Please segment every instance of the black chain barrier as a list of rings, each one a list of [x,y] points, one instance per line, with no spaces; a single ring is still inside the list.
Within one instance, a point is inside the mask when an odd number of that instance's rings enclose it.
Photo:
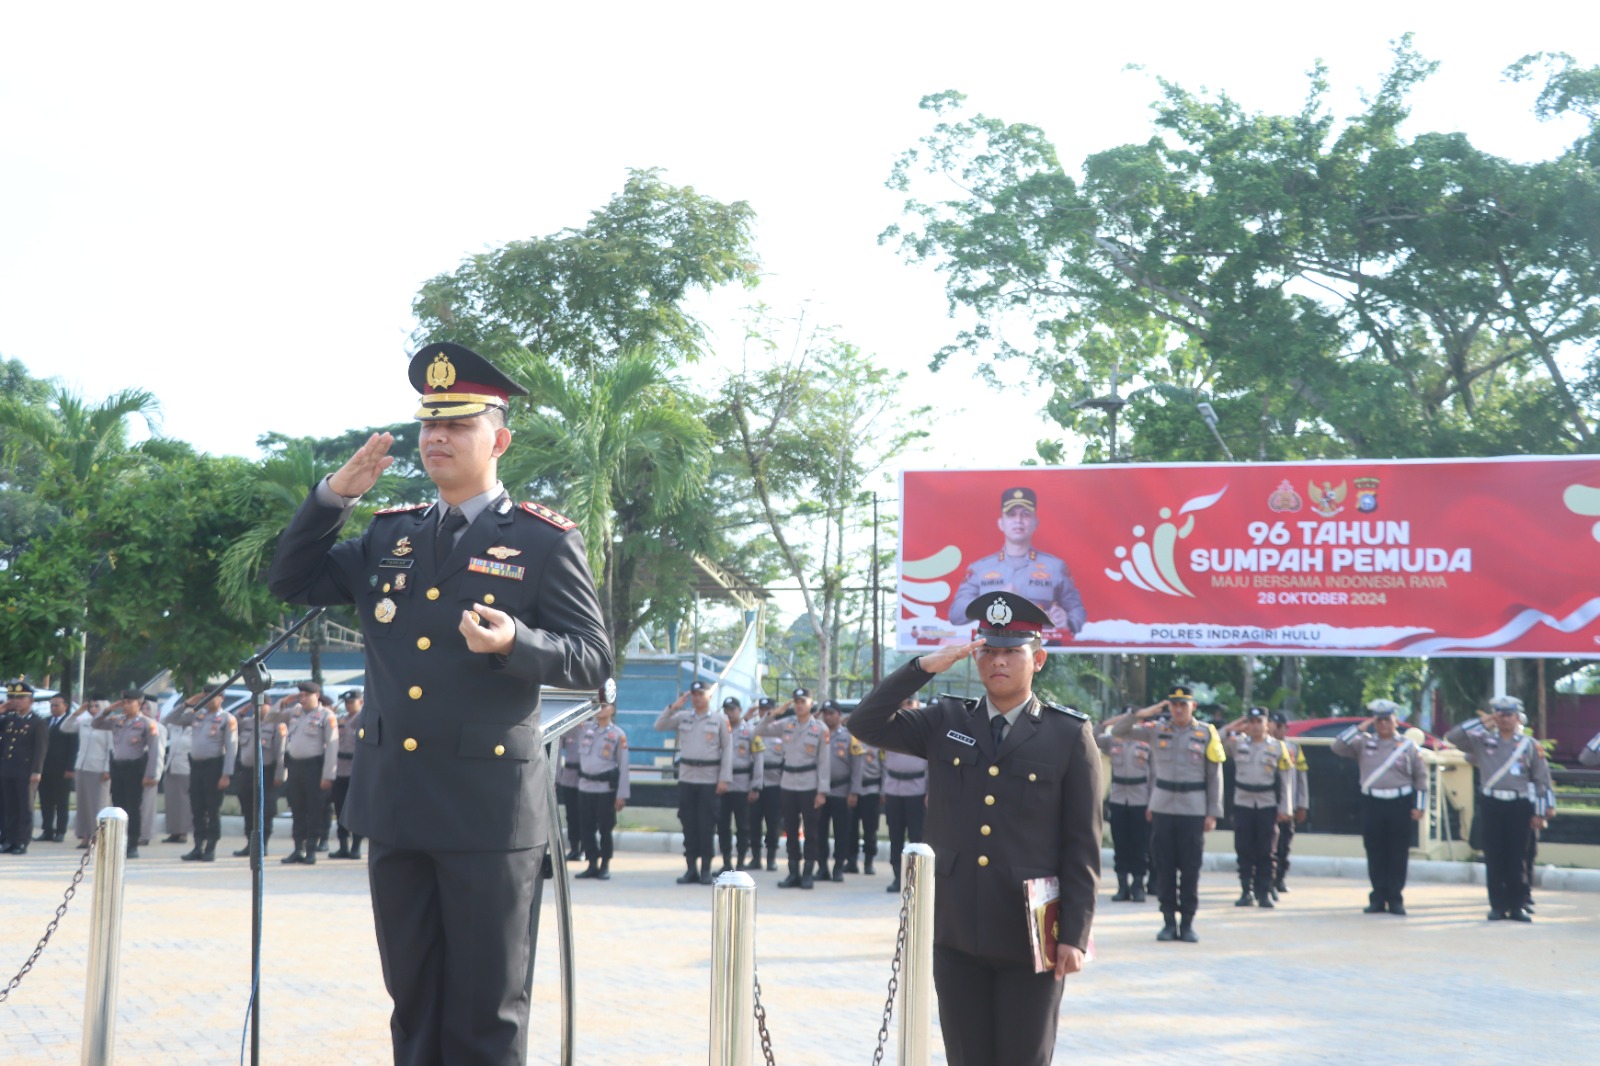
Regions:
[[[876,1046],[872,1061],[873,1066],[881,1066],[898,989],[909,922],[909,907],[915,893],[917,864],[907,860],[905,864],[898,929],[886,1000]],[[767,1025],[767,1015],[761,999],[761,989],[758,972],[754,976],[754,1012],[763,1056],[767,1066],[776,1066],[770,1034]]]
[[[41,956],[58,926],[84,877],[86,870],[94,855],[95,844],[100,832],[98,823],[89,839],[83,856],[77,869],[64,893],[63,898],[34,950],[18,972],[0,993],[0,1003],[4,1003],[12,992],[21,984]]]

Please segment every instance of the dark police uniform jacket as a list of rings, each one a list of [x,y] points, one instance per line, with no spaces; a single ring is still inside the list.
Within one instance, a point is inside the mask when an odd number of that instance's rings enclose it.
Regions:
[[[354,604],[360,616],[366,652],[365,706],[357,737],[344,819],[351,831],[394,847],[446,851],[520,850],[547,844],[547,765],[539,739],[540,686],[597,689],[611,673],[610,647],[581,538],[569,520],[537,505],[513,506],[505,496],[494,502],[466,529],[440,568],[433,566],[437,504],[379,513],[360,537],[339,541],[345,511],[320,503],[313,492],[281,537],[268,576],[272,593],[290,602],[313,605]],[[461,613],[477,601],[513,615],[516,627],[513,650],[505,657],[471,652],[458,629]]]
[[[935,943],[1001,963],[1032,966],[1022,882],[1035,877],[1057,876],[1062,889],[1058,942],[1087,948],[1100,872],[1101,822],[1101,762],[1088,718],[1081,713],[1032,701],[994,752],[986,702],[941,695],[916,710],[901,710],[899,704],[933,678],[913,661],[886,678],[850,715],[847,727],[863,742],[928,760],[928,809],[924,838],[936,854]]]

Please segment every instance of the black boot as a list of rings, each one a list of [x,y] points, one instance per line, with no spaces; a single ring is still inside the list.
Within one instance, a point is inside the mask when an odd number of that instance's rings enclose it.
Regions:
[[[566,857],[566,861],[571,862],[576,861],[582,857],[581,849],[581,845],[575,842],[570,846]]]
[[[352,834],[353,841],[351,851],[350,858],[358,860],[362,858],[361,852],[363,840],[361,836]]]
[[[1127,874],[1118,872],[1116,875],[1118,884],[1118,890],[1112,897],[1112,902],[1118,902],[1129,901],[1131,898],[1131,891],[1129,885],[1129,878]]]
[[[714,883],[714,879],[711,870],[711,859],[709,857],[701,859],[698,883],[704,885],[710,885]]]
[[[734,869],[729,853],[723,853],[722,858],[722,865],[718,874],[732,872]],[[741,858],[741,864],[740,868],[742,868],[742,855]]]
[[[891,865],[893,876],[891,882],[886,888],[886,892],[892,894],[901,892],[901,881],[900,860],[891,860]]]
[[[814,888],[814,862],[810,860],[806,860],[804,864],[799,887],[808,890]]]
[[[202,859],[204,854],[204,849],[201,844],[197,841],[193,848],[180,856],[180,861],[198,861]]]
[[[293,851],[279,861],[283,864],[297,864],[305,862],[306,856],[304,852],[298,844]]]
[[[843,866],[843,872],[853,874],[858,874],[860,872],[855,859],[852,858],[844,861]],[[835,880],[840,880],[836,876]]]
[[[789,876],[778,883],[778,888],[793,888],[800,887],[801,883],[800,869],[798,861],[794,860],[790,860],[788,864]]]
[[[1147,901],[1147,896],[1145,888],[1145,881],[1142,876],[1136,875],[1131,879],[1130,890],[1130,901],[1141,903]]]
[[[337,851],[331,852],[329,858],[345,859],[352,858],[348,846],[349,835],[348,830],[341,827],[337,830],[337,834],[340,845]]]
[[[777,868],[776,859],[776,847],[769,847],[767,850],[767,857],[766,868],[768,872],[775,872]]]
[[[187,843],[187,834],[170,834],[161,840],[164,843]]]
[[[215,861],[215,851],[217,843],[217,839],[209,839],[206,844],[199,860],[207,863]]]
[[[1193,928],[1193,920],[1191,916],[1183,916],[1178,933],[1178,939],[1183,942],[1188,943],[1197,943],[1199,939]]]
[[[676,879],[676,883],[686,885],[699,884],[699,875],[696,866],[696,862],[694,858],[686,858],[687,869],[685,874]]]
[[[609,872],[609,858],[602,858],[600,861],[599,870],[594,877],[599,880],[610,880],[611,876]]]
[[[834,882],[842,882],[844,879],[844,870],[846,865],[844,862],[836,860],[833,865],[831,880]]]
[[[574,875],[574,879],[591,879],[598,878],[599,874],[599,867],[598,860],[594,859],[590,859],[586,869]]]
[[[865,876],[875,876],[874,863],[874,856],[865,856],[863,860],[863,865],[862,869]]]
[[[1273,889],[1275,895],[1285,894],[1289,891],[1283,877],[1279,875],[1274,882]]]
[[[1172,942],[1178,940],[1178,930],[1174,915],[1169,912],[1163,912],[1164,926],[1155,939],[1164,942]]]
[[[1251,889],[1248,884],[1242,884],[1242,888],[1241,895],[1235,903],[1235,907],[1249,907],[1254,905],[1255,900]]]

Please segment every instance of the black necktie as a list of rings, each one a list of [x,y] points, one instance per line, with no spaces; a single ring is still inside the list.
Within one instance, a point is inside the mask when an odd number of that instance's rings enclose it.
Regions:
[[[999,749],[1005,732],[1007,723],[1004,716],[997,715],[990,720],[993,741],[996,751]]]
[[[467,526],[467,519],[461,511],[453,507],[448,510],[437,533],[435,547],[435,569],[441,568],[454,545],[456,534]]]

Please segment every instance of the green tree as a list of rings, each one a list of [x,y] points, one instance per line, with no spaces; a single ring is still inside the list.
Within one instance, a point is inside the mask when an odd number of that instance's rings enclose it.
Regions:
[[[509,244],[467,259],[456,270],[427,281],[413,303],[420,339],[457,341],[494,358],[525,349],[545,359],[582,370],[630,351],[652,348],[671,364],[697,359],[704,339],[703,326],[682,307],[688,295],[730,283],[754,286],[758,267],[751,243],[753,211],[744,201],[726,204],[663,181],[659,170],[631,170],[623,188],[581,228]]]

